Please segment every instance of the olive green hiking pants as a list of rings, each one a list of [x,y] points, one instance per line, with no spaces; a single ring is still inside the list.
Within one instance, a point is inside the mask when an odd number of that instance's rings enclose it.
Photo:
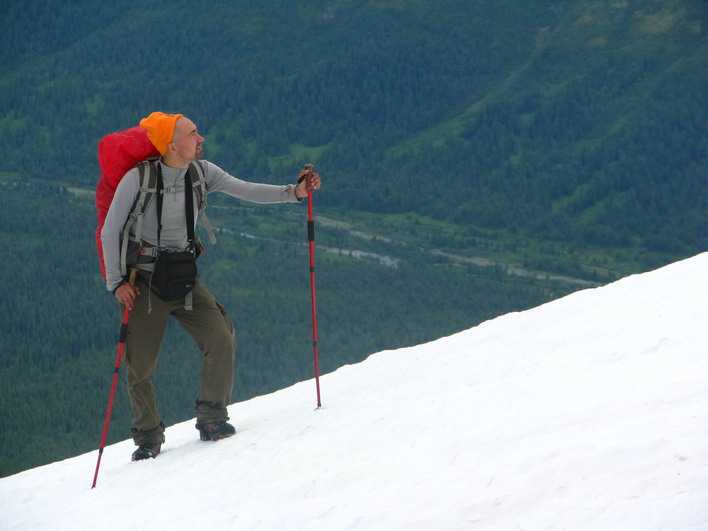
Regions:
[[[126,344],[126,359],[128,392],[132,409],[133,435],[136,445],[164,442],[164,430],[156,403],[152,374],[157,365],[159,351],[169,317],[173,315],[194,340],[203,356],[200,394],[197,403],[197,423],[215,422],[228,419],[226,407],[230,400],[233,383],[236,339],[234,326],[223,308],[209,291],[198,280],[193,289],[193,310],[184,309],[184,300],[164,301],[151,292],[145,283],[139,279],[140,293],[137,297],[129,320]],[[148,314],[148,295],[152,311]]]

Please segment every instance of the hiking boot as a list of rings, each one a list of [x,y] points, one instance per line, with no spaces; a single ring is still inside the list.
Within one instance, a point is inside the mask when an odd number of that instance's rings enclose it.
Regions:
[[[139,430],[135,428],[131,428],[131,432],[135,445],[139,447],[132,455],[132,461],[136,461],[151,458],[155,458],[160,452],[161,444],[165,442],[165,438],[164,434],[165,426],[161,421],[156,427],[148,430]]]
[[[136,461],[143,460],[150,458],[155,458],[160,452],[161,444],[154,444],[152,445],[143,445],[139,446],[137,450],[132,454],[132,461]]]
[[[201,424],[197,422],[196,427],[200,433],[200,439],[203,441],[215,441],[229,437],[235,434],[236,430],[234,426],[225,421],[220,421],[216,422],[213,422]]]

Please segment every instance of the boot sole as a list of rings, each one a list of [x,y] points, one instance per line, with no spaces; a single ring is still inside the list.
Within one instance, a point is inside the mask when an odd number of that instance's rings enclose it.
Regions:
[[[158,450],[158,452],[151,455],[139,456],[136,459],[136,455],[131,456],[131,461],[133,462],[142,461],[140,460],[154,459],[158,456],[160,452]]]
[[[215,441],[227,438],[236,434],[234,433],[230,434],[212,433],[205,432],[200,430],[200,440],[205,441]]]

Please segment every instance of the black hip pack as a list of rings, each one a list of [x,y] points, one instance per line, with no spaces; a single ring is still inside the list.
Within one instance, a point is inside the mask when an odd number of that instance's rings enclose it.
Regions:
[[[188,246],[187,250],[181,251],[162,250],[158,251],[150,282],[151,289],[162,299],[170,301],[183,298],[192,291],[197,277],[196,259],[198,255],[195,243],[193,193],[191,179],[186,171],[185,176],[185,203]],[[158,241],[158,249],[160,249],[160,242],[164,188],[161,167],[158,163],[157,191],[156,195],[157,205],[158,227],[157,235]]]
[[[154,269],[152,273],[151,288],[158,296],[164,300],[170,301],[183,298],[193,289],[197,276],[196,255],[190,251],[173,252],[165,251],[159,253],[154,264]]]

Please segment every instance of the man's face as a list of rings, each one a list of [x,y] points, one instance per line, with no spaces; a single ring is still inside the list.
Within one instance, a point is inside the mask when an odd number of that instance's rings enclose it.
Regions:
[[[197,132],[197,126],[188,117],[182,117],[176,123],[172,143],[178,156],[186,161],[192,161],[201,158],[203,150],[202,145],[205,139]]]

